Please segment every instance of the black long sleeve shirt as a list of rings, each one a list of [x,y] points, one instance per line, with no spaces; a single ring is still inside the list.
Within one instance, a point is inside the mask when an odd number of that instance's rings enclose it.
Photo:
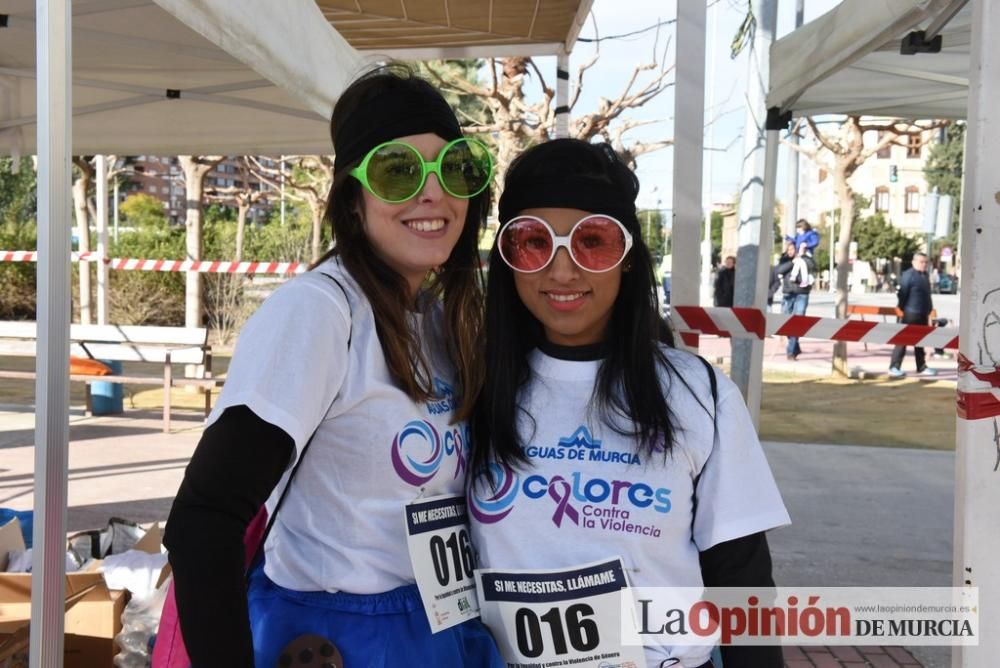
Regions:
[[[176,598],[182,634],[193,668],[254,668],[254,657],[247,602],[243,537],[249,524],[279,481],[294,451],[293,439],[279,428],[262,420],[244,405],[228,408],[219,419],[206,429],[192,458],[172,507],[164,535],[174,576]]]

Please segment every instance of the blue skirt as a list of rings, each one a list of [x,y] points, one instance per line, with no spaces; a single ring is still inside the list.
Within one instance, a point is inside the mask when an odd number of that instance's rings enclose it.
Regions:
[[[275,667],[283,649],[294,639],[304,634],[315,634],[331,640],[341,652],[345,668],[411,668],[415,666],[495,668],[505,668],[504,663],[488,630],[477,618],[435,634],[431,632],[416,585],[407,585],[381,594],[363,595],[345,593],[303,592],[286,589],[272,582],[258,565],[251,577],[248,596],[249,609],[257,668]]]

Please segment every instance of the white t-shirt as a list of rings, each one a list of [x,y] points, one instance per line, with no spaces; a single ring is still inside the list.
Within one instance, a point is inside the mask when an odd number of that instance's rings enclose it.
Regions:
[[[531,464],[514,472],[504,471],[495,491],[479,480],[470,492],[472,531],[482,567],[509,569],[560,568],[621,556],[634,587],[702,587],[699,553],[716,544],[786,524],[790,521],[739,391],[726,376],[718,372],[718,439],[713,448],[712,396],[706,365],[689,353],[668,348],[666,355],[690,388],[673,376],[666,394],[678,430],[673,451],[666,457],[638,452],[634,441],[603,425],[590,401],[600,361],[575,362],[556,359],[534,350],[530,358],[532,376],[519,401],[535,425],[522,415],[517,425]],[[709,649],[702,647],[646,648],[650,667],[668,657],[680,658],[684,667],[701,665],[709,660]]]
[[[436,305],[412,315],[434,378],[436,399],[428,404],[416,404],[392,382],[378,338],[372,308],[352,276],[334,259],[280,287],[249,320],[241,332],[222,394],[208,421],[213,423],[227,407],[244,404],[262,419],[281,428],[294,439],[297,456],[315,431],[314,437],[267,540],[265,573],[277,584],[295,590],[368,594],[383,592],[414,581],[404,529],[404,505],[418,497],[463,492],[468,439],[466,423],[449,424],[457,402],[452,369],[443,350],[441,309]],[[272,513],[291,470],[292,463],[266,504]],[[337,278],[345,292],[324,273]]]

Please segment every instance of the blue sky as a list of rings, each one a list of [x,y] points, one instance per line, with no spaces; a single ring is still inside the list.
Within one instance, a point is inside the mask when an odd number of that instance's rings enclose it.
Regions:
[[[706,145],[728,150],[714,152],[711,185],[713,201],[730,198],[739,188],[742,157],[745,92],[747,65],[745,56],[732,60],[729,54],[729,45],[746,13],[747,0],[716,0],[717,30],[713,46],[710,28],[706,39],[716,55],[714,108],[706,111],[706,119],[717,118],[713,130],[706,130]],[[587,74],[577,110],[594,109],[600,96],[612,98],[618,95],[636,63],[649,61],[653,47],[654,32],[624,39],[601,41],[600,60]],[[676,0],[595,0],[592,11],[601,37],[632,32],[676,17]],[[642,186],[639,202],[642,207],[670,208],[673,151],[667,148],[639,157],[637,170]],[[672,87],[640,109],[630,112],[632,118],[664,120],[664,122],[632,131],[627,137],[646,140],[673,136],[673,91]],[[794,0],[779,0],[779,37],[791,30],[794,24]],[[804,0],[806,23],[839,4],[840,0]],[[576,68],[592,56],[593,44],[579,42],[570,58],[571,81],[575,79]],[[555,71],[554,58],[539,58],[538,63],[544,72]],[[591,39],[595,33],[592,20],[588,20],[580,36]],[[660,41],[674,35],[674,25],[661,28]],[[783,190],[784,176],[779,174],[779,198]],[[674,61],[673,42],[667,60]],[[706,90],[706,107],[711,96]],[[706,186],[708,181],[706,154]]]

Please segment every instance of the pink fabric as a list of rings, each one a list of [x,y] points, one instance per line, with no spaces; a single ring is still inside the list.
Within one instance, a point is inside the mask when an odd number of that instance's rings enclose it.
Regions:
[[[190,662],[181,633],[173,580],[171,580],[162,613],[152,657],[152,668],[190,668]],[[266,510],[263,506],[249,525],[244,537],[245,559],[248,568],[264,535],[268,517]]]

